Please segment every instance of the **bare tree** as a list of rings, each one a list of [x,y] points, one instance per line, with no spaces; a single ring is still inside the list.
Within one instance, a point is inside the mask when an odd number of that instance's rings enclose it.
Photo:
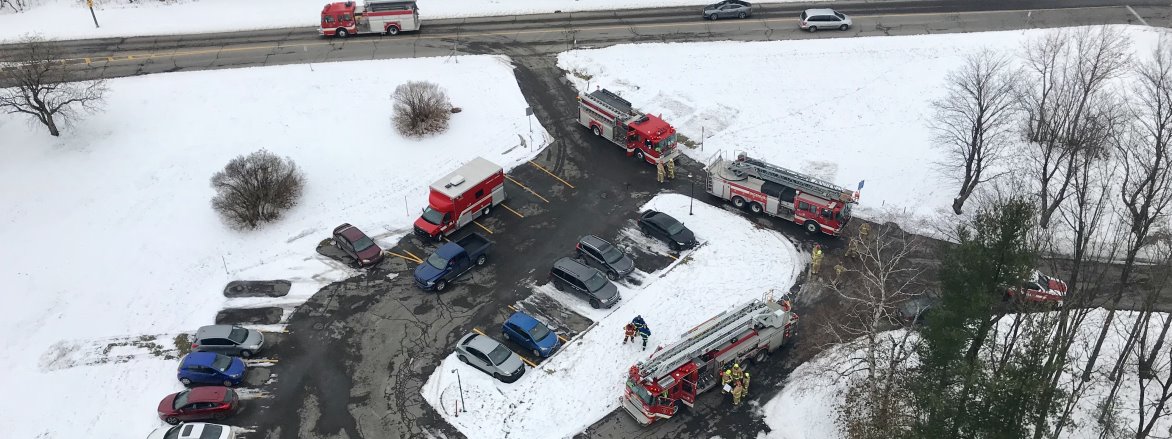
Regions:
[[[445,92],[435,83],[427,82],[411,81],[397,87],[392,95],[394,111],[393,119],[394,125],[399,133],[405,136],[418,138],[430,134],[441,133],[447,129],[452,110],[451,104]]]
[[[1068,195],[1067,191],[1078,170],[1080,150],[1106,150],[1110,132],[1120,121],[1118,106],[1108,88],[1110,81],[1123,73],[1128,64],[1130,41],[1119,29],[1104,27],[1068,31],[1054,31],[1027,44],[1024,86],[1020,88],[1019,100],[1026,115],[1024,133],[1029,146],[1028,151],[1033,163],[1031,172],[1037,180],[1038,197],[1042,208],[1039,218],[1039,226],[1048,227],[1051,217]]]
[[[933,103],[936,112],[932,127],[936,132],[940,148],[945,149],[945,158],[940,164],[947,174],[959,180],[960,187],[952,205],[954,213],[961,214],[963,205],[979,184],[996,177],[987,173],[1002,159],[1010,137],[1016,108],[1013,79],[1015,74],[1009,57],[989,50],[984,50],[966,56],[965,64],[948,75],[946,89],[947,95]]]
[[[9,8],[14,12],[21,12],[25,10],[29,5],[27,0],[0,0],[0,9]]]
[[[216,173],[211,179],[211,185],[217,191],[212,200],[213,207],[227,222],[236,227],[254,229],[263,223],[277,219],[285,211],[294,206],[302,194],[304,183],[304,177],[294,162],[288,158],[283,158],[265,150],[261,150],[245,156],[239,156],[230,161],[223,170]]]
[[[80,80],[72,74],[62,60],[63,53],[59,45],[36,36],[26,36],[19,41],[4,60],[0,61],[0,68],[8,72],[3,78],[9,88],[0,89],[0,109],[11,114],[25,114],[47,127],[51,135],[60,136],[60,126],[67,126],[78,118],[84,112],[98,111],[104,102],[103,98],[107,89],[104,79]]]

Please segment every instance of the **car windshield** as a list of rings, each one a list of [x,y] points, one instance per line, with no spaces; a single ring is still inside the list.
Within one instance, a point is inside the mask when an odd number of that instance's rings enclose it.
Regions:
[[[215,359],[212,364],[212,367],[217,370],[223,372],[227,370],[231,366],[232,358],[227,356],[221,355],[217,355]]]
[[[537,323],[537,325],[529,330],[528,332],[530,336],[535,342],[540,341],[544,339],[549,335],[550,331],[544,324]]]
[[[188,403],[189,391],[183,391],[178,394],[174,400],[173,404],[173,408],[177,409],[184,406]]]
[[[364,236],[360,239],[354,243],[354,247],[355,251],[360,252],[372,247],[374,243],[372,239]]]
[[[429,206],[423,211],[422,217],[425,221],[434,225],[440,225],[443,218],[443,213],[433,209]]]
[[[836,12],[833,14],[841,20],[845,20],[845,18],[846,18],[844,14],[837,12]]]
[[[163,439],[179,439],[182,429],[186,426],[179,426],[171,427],[163,437]]]
[[[448,260],[441,256],[437,253],[433,253],[427,260],[427,263],[435,268],[442,269],[446,268]]]
[[[588,290],[593,292],[598,290],[604,287],[606,283],[606,278],[599,273],[595,271],[594,275],[585,282]]]
[[[248,331],[244,328],[234,327],[231,331],[228,338],[232,341],[237,344],[241,344],[246,340],[248,335]]]
[[[213,424],[204,424],[204,428],[199,437],[199,439],[219,439],[222,435],[223,431],[223,427],[219,425]]]
[[[684,230],[684,224],[677,222],[672,222],[667,224],[666,224],[665,228],[668,234],[673,236],[679,233]]]
[[[602,252],[602,259],[608,263],[614,263],[619,261],[623,257],[623,253],[613,246],[607,246]]]
[[[499,365],[509,358],[511,351],[503,345],[498,345],[496,348],[488,354],[491,362],[495,365]]]

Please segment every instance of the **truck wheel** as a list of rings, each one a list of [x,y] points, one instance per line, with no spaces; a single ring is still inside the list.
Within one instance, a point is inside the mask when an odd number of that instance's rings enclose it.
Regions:
[[[805,224],[806,231],[811,234],[814,234],[820,231],[819,225],[814,221],[807,221]]]
[[[763,208],[760,203],[754,202],[750,204],[750,209],[753,213],[758,214],[762,213],[763,209]]]
[[[338,28],[336,31],[336,37],[341,38],[347,38],[349,35],[347,30],[343,28]]]
[[[638,160],[642,161],[646,161],[645,159],[645,155],[642,150],[637,150],[635,154],[635,156]]]
[[[399,30],[397,27],[393,26],[389,26],[386,30],[386,34],[392,36],[398,35],[399,34]]]
[[[596,136],[601,136],[602,134],[600,128],[597,126],[593,126],[592,129],[593,134]]]
[[[753,358],[753,364],[761,364],[765,362],[767,358],[767,353],[765,349],[762,349],[757,352]]]
[[[488,215],[491,211],[492,205],[490,204],[483,209],[482,210],[482,216]]]
[[[441,280],[436,283],[435,287],[437,292],[442,292],[446,287],[447,286],[446,281]]]
[[[734,197],[733,198],[733,203],[735,207],[743,209],[746,203],[746,201],[742,198],[738,196]]]
[[[485,264],[487,260],[486,255],[480,255],[477,259],[476,261],[476,265],[481,266],[485,265]]]

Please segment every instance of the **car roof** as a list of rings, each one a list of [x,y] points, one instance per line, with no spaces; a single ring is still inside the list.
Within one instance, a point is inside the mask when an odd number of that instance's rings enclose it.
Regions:
[[[466,340],[463,344],[466,346],[474,348],[483,353],[487,354],[502,344],[487,336],[476,334],[474,336]]]
[[[195,337],[198,339],[213,338],[227,338],[235,327],[232,325],[209,325],[199,328]]]
[[[664,226],[672,224],[679,223],[679,221],[667,214],[662,212],[654,211],[650,211],[653,213],[645,216],[646,220],[653,222],[661,226]]]
[[[807,16],[824,15],[835,15],[837,11],[827,8],[816,8],[812,9],[808,9],[804,11]]]
[[[538,325],[540,322],[531,316],[521,311],[517,311],[507,319],[506,323],[512,323],[523,330],[528,330]]]
[[[338,233],[344,237],[351,242],[356,241],[367,236],[361,230],[356,227],[351,225],[343,229]]]
[[[211,352],[204,352],[191,352],[184,357],[181,364],[185,366],[194,366],[192,365],[208,366],[212,364],[218,356],[218,354]]]
[[[188,402],[219,402],[223,401],[227,393],[227,388],[222,386],[206,386],[202,387],[195,387],[190,389],[187,394]]]
[[[591,276],[595,270],[569,257],[562,257],[555,262],[554,267],[567,272],[577,277],[587,278]]]
[[[612,246],[614,245],[605,240],[597,236],[593,235],[585,235],[578,241],[595,249],[601,250],[604,246]]]

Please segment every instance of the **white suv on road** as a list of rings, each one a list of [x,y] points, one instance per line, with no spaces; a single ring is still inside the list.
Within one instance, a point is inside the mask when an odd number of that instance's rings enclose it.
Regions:
[[[799,17],[799,27],[810,32],[815,32],[820,29],[838,29],[844,31],[850,28],[853,24],[850,17],[832,9],[806,9]]]

